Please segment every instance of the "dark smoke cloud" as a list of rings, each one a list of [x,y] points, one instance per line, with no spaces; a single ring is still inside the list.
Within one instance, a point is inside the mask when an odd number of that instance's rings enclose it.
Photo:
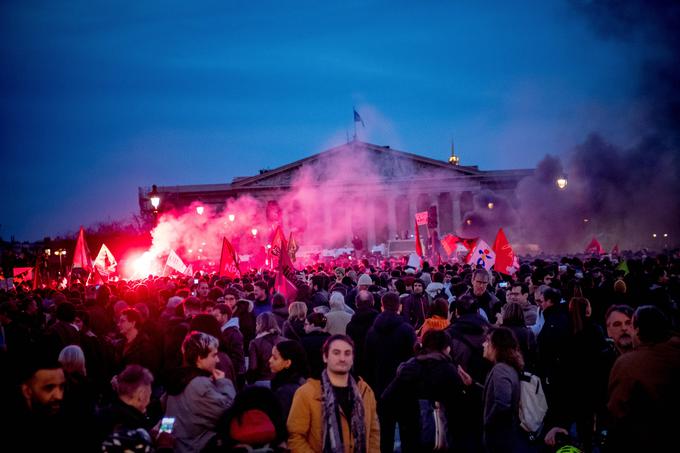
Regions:
[[[615,146],[595,131],[581,144],[561,158],[549,156],[539,163],[535,175],[521,182],[517,191],[521,241],[536,242],[546,251],[581,251],[592,236],[597,237],[606,249],[616,244],[629,248],[649,247],[655,249],[677,245],[680,234],[680,117],[680,3],[676,1],[605,1],[572,1],[576,11],[582,14],[597,35],[605,39],[614,39],[629,44],[632,53],[644,48],[648,56],[640,68],[631,68],[631,76],[638,79],[638,97],[631,102],[631,108],[638,108],[640,121],[629,126],[639,137],[635,145],[623,147]],[[565,190],[557,190],[554,180],[561,174],[568,174],[569,185]]]

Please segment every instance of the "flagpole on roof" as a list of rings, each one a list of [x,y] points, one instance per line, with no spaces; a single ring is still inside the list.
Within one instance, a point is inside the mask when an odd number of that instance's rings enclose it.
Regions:
[[[355,108],[353,105],[353,124],[354,130],[353,141],[356,141],[357,137],[356,118],[357,113]]]

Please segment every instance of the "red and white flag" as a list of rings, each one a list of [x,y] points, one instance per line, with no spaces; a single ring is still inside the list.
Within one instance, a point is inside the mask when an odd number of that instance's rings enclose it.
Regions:
[[[605,253],[604,249],[599,242],[594,236],[591,241],[586,248],[585,251],[586,254],[594,254],[601,255]]]
[[[219,277],[227,277],[233,279],[240,276],[240,272],[237,254],[236,253],[231,243],[225,238],[223,238],[223,242],[219,270]]]
[[[516,259],[514,252],[506,237],[502,228],[500,228],[494,241],[493,250],[496,255],[494,269],[500,273],[508,275],[514,274],[518,269],[515,267]]]
[[[107,276],[111,273],[115,272],[115,269],[117,265],[117,261],[111,252],[105,244],[102,244],[99,252],[93,263],[94,267],[98,270],[101,276]]]
[[[187,268],[187,267],[183,262],[180,257],[176,254],[174,250],[171,250],[166,262],[166,266],[176,270],[180,273],[184,274]]]
[[[481,265],[484,269],[489,270],[495,263],[496,256],[492,248],[483,240],[479,239],[474,247],[468,255],[466,262],[474,267]]]
[[[90,273],[93,269],[93,265],[90,253],[89,248],[86,241],[83,227],[81,226],[73,256],[73,262],[72,269],[80,268]]]

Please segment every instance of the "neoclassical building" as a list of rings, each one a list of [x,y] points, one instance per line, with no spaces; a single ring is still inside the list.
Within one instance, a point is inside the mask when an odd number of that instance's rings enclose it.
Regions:
[[[184,208],[198,201],[220,213],[228,200],[247,195],[268,205],[281,203],[283,223],[290,228],[299,230],[302,240],[306,230],[332,229],[341,233],[333,237],[334,247],[349,244],[353,236],[358,235],[368,247],[398,238],[407,238],[414,231],[414,215],[435,205],[438,216],[438,231],[440,235],[460,232],[467,213],[474,210],[473,201],[479,193],[491,193],[510,200],[519,181],[534,172],[530,169],[483,171],[474,166],[458,165],[458,158],[453,155],[448,161],[439,160],[355,140],[271,170],[262,170],[259,174],[247,177],[236,177],[229,183],[174,186],[158,186],[157,191],[162,200],[160,211]],[[141,215],[149,215],[154,211],[150,201],[151,187],[140,187],[138,192]],[[309,199],[298,205],[295,193],[298,189],[303,179],[306,195],[318,189],[318,203],[310,205]],[[356,167],[345,167],[346,162],[358,163]]]

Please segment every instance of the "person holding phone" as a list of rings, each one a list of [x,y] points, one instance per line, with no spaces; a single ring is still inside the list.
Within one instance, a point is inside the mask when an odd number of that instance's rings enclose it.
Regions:
[[[216,440],[216,430],[219,421],[232,404],[236,393],[234,385],[217,367],[219,339],[207,334],[193,331],[186,335],[182,347],[184,366],[171,373],[168,379],[167,392],[162,399],[165,408],[165,417],[174,417],[173,434],[175,438],[175,451],[179,453],[199,452],[207,448]]]

